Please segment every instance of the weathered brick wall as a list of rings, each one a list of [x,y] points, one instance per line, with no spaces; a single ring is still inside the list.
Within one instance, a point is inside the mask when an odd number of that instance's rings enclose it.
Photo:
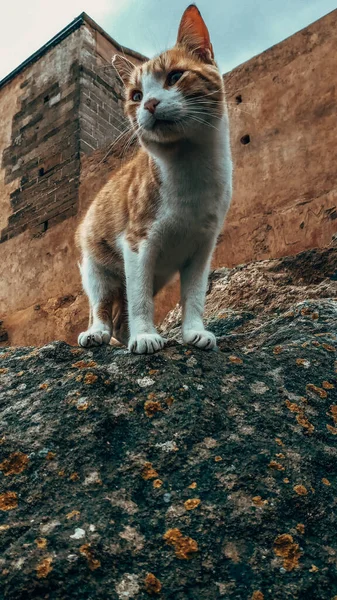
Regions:
[[[77,210],[78,187],[80,167],[79,156],[79,48],[80,30],[77,30],[25,71],[20,87],[22,91],[18,100],[18,109],[13,116],[10,145],[5,148],[2,154],[2,167],[5,171],[4,185],[16,183],[15,189],[8,194],[11,210],[6,226],[2,228],[0,241],[4,242],[28,229],[34,235],[44,232],[57,223],[75,214]],[[1,92],[6,95],[6,86]]]

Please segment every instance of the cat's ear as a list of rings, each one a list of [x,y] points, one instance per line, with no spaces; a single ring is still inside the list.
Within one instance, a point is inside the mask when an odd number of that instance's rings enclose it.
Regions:
[[[132,73],[136,66],[128,59],[123,55],[115,54],[112,59],[112,65],[115,69],[118,75],[122,81],[125,86],[128,81]]]
[[[213,48],[210,39],[209,33],[204,21],[196,5],[191,4],[184,12],[180,23],[177,40],[177,44],[182,45],[195,54],[204,61],[210,63],[214,62],[214,57]]]

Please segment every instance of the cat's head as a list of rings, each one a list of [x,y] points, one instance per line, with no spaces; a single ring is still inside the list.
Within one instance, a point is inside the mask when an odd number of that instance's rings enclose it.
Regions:
[[[208,31],[199,11],[195,5],[190,5],[185,11],[180,23],[176,45],[171,49],[136,67],[123,57],[115,57],[114,64],[125,84],[125,112],[132,124],[141,142],[145,144],[174,142],[179,140],[198,138],[216,128],[225,110],[223,81],[214,59],[213,50]]]

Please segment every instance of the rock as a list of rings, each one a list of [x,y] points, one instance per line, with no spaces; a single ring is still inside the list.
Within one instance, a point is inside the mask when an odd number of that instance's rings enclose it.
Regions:
[[[312,261],[321,257],[314,275],[308,254],[276,261],[267,261],[213,273],[206,313],[210,328],[219,338],[219,350],[207,353],[189,348],[171,338],[165,351],[152,356],[132,356],[123,348],[106,347],[88,351],[56,341],[41,348],[1,348],[0,353],[0,597],[6,600],[43,599],[96,600],[157,597],[173,600],[195,598],[199,600],[264,598],[276,600],[317,598],[329,600],[337,594],[336,502],[337,492],[337,313],[336,252],[311,252]],[[173,312],[163,327],[177,337],[178,310]]]

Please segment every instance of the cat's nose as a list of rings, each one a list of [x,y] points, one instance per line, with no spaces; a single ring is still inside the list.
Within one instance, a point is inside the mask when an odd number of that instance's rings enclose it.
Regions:
[[[155,98],[151,98],[144,103],[144,108],[148,110],[151,114],[154,114],[156,109],[156,108],[160,102],[160,100],[158,100]]]

